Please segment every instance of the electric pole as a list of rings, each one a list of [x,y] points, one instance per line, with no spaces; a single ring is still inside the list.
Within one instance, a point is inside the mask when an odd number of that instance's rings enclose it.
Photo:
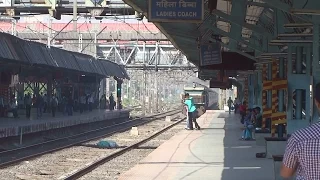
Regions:
[[[77,31],[77,0],[73,0],[73,19],[74,31]]]

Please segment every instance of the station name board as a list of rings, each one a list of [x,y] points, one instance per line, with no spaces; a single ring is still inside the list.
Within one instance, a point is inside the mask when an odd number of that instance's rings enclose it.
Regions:
[[[203,21],[204,17],[204,0],[149,0],[148,19],[151,22],[181,22],[198,23]]]
[[[200,50],[200,65],[203,66],[213,65],[217,64],[221,64],[222,63],[221,46],[219,43],[212,43],[208,44],[205,44],[201,45]]]

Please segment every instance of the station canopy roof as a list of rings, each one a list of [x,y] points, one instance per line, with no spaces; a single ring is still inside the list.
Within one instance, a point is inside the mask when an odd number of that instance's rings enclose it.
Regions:
[[[166,36],[173,44],[176,48],[182,51],[193,64],[200,67],[199,45],[211,42],[216,42],[220,44],[224,52],[228,52],[236,53],[242,56],[241,60],[238,58],[226,58],[222,57],[222,64],[217,64],[205,67],[214,71],[219,70],[236,70],[240,71],[255,70],[255,62],[268,62],[260,57],[271,52],[277,53],[282,51],[288,45],[282,44],[271,45],[272,39],[277,39],[278,33],[300,33],[304,32],[304,28],[298,28],[284,29],[284,23],[292,24],[307,23],[303,19],[304,15],[300,15],[294,14],[290,11],[292,7],[299,8],[304,7],[311,10],[318,1],[314,0],[306,2],[304,1],[291,1],[285,2],[277,0],[204,0],[204,18],[202,22],[197,23],[193,23],[189,21],[177,22],[167,22],[159,21],[154,23]],[[137,11],[149,18],[148,9],[149,0],[124,0],[124,2],[131,6]],[[217,2],[217,7],[210,12],[208,2],[214,3]],[[269,58],[269,63],[272,57]]]
[[[92,56],[80,53],[68,51],[54,47],[49,48],[44,44],[41,43],[23,40],[9,34],[4,33],[0,33],[0,60],[3,60],[9,63],[15,63],[27,65],[46,67],[51,68],[51,67],[61,69],[76,71],[80,73],[88,73],[97,75],[105,77],[116,77],[124,79],[130,79],[125,69],[120,65],[111,61],[102,59],[96,59]]]

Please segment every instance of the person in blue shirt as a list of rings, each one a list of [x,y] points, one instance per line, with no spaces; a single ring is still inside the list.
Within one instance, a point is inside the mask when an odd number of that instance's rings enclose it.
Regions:
[[[196,114],[194,113],[197,113],[196,108],[194,104],[193,98],[188,95],[190,94],[186,93],[185,96],[185,100],[184,102],[185,104],[188,108],[188,119],[187,121],[188,125],[186,129],[189,130],[193,130],[193,125],[192,121],[193,121],[197,130],[200,130],[200,126],[198,124],[196,120]]]
[[[253,141],[252,132],[255,130],[254,125],[255,113],[255,109],[248,109],[247,114],[246,112],[247,116],[245,117],[244,124],[245,129],[244,129],[242,134],[243,134],[241,138],[241,140],[250,140],[252,139]]]

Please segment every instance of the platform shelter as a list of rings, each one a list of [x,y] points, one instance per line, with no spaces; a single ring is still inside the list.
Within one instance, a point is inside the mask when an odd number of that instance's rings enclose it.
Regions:
[[[1,109],[1,117],[6,116],[5,110],[12,100],[16,101],[20,109],[23,109],[24,96],[29,93],[33,95],[40,93],[47,96],[49,100],[54,93],[60,101],[64,97],[71,97],[75,102],[79,102],[80,96],[85,95],[93,96],[95,101],[96,106],[99,102],[100,81],[104,78],[114,78],[120,80],[129,79],[128,75],[123,66],[107,60],[97,59],[91,56],[75,52],[68,51],[53,47],[48,47],[44,44],[36,42],[27,41],[5,33],[0,33],[0,97],[2,97],[4,105]]]

